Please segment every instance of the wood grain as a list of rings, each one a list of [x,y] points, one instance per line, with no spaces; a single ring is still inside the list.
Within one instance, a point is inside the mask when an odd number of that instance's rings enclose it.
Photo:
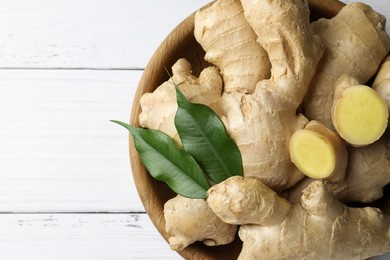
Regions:
[[[144,211],[141,204],[132,179],[128,154],[128,131],[108,121],[112,119],[128,121],[134,93],[142,71],[59,70],[0,70],[0,212],[56,212],[120,211]]]
[[[206,0],[189,1],[181,0],[173,0],[168,3],[162,0],[146,1],[137,1],[117,0],[113,1],[95,0],[92,5],[89,0],[71,1],[60,0],[52,1],[39,0],[33,1],[18,0],[14,1],[9,1],[0,2],[0,68],[144,68],[158,46],[173,28],[194,11],[210,1]],[[365,0],[364,2],[371,5],[386,16],[390,18],[390,11],[388,7],[388,1],[378,0]],[[316,0],[320,7],[323,1]],[[390,25],[388,23],[387,28],[389,32]]]
[[[1,258],[7,260],[35,259],[40,260],[88,260],[86,259],[101,260],[115,259],[119,260],[154,259],[182,259],[177,253],[171,250],[167,244],[154,228],[146,214],[2,214],[0,218],[0,238]]]
[[[87,1],[5,0],[0,3],[0,211],[0,259],[14,260],[35,259],[43,260],[50,259],[181,259],[177,253],[171,251],[146,214],[117,214],[117,212],[138,212],[144,210],[135,188],[129,167],[128,152],[128,134],[117,126],[108,123],[109,119],[128,120],[133,96],[142,71],[128,71],[122,69],[142,69],[165,37],[178,23],[208,1],[162,0],[146,1],[106,0]],[[369,4],[389,18],[390,10],[388,1],[378,0],[364,0]],[[40,212],[67,212],[70,214],[36,214]],[[35,214],[4,214],[4,212],[29,212]],[[144,197],[147,191],[140,187],[140,195]],[[105,214],[77,214],[91,211]],[[390,259],[389,255],[374,260]],[[170,62],[163,64],[169,67]]]
[[[168,33],[179,23],[194,11],[208,2],[208,0],[187,1],[183,0],[172,0],[168,2],[160,0],[148,1],[137,1],[117,0],[113,1],[97,0],[92,2],[88,0],[71,1],[61,0],[51,1],[41,0],[31,1],[17,0],[15,1],[1,1],[0,6],[0,68],[140,68],[144,68],[153,53]]]
[[[171,250],[165,240],[159,235],[146,214],[124,213],[120,214],[0,214],[0,232],[1,258],[8,260],[23,260],[27,259],[46,260],[84,260],[88,259],[99,260],[111,260],[162,259],[177,260],[182,259],[177,253]],[[383,256],[373,258],[373,260],[385,260],[390,258],[390,253]]]

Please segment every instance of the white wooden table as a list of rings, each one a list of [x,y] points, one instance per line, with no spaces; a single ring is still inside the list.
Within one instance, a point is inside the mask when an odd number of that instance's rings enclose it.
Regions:
[[[39,260],[54,259],[180,259],[179,255],[171,251],[149,220],[135,190],[128,159],[128,135],[125,130],[109,122],[110,118],[128,121],[133,96],[144,67],[164,37],[182,20],[198,8],[206,4],[208,0],[189,1],[181,0],[162,1],[106,0],[58,0],[54,1],[0,0],[0,259],[35,259]],[[364,0],[375,8],[390,18],[390,2],[381,0]]]

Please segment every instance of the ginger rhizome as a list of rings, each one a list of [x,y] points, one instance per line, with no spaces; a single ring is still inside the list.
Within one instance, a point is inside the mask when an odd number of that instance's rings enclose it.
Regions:
[[[174,119],[177,109],[175,85],[177,85],[189,101],[196,103],[201,103],[213,107],[213,104],[219,99],[222,92],[222,79],[216,67],[209,67],[203,70],[198,78],[192,75],[191,66],[186,59],[179,59],[172,67],[172,78],[168,81],[165,82],[152,93],[147,93],[142,96],[140,102],[142,111],[139,116],[140,126],[151,129],[160,130],[173,138],[177,143],[181,142],[174,124]]]
[[[390,56],[387,56],[386,58],[381,65],[376,76],[375,77],[375,81],[373,82],[372,87],[375,91],[377,91],[379,95],[383,98],[386,103],[389,110],[390,110]],[[387,124],[390,125],[390,119]]]
[[[348,167],[344,184],[336,189],[336,193],[338,198],[344,201],[359,201],[367,203],[373,202],[383,196],[383,188],[390,183],[390,133],[385,133],[378,141],[370,145],[363,147],[349,149],[349,156]]]
[[[316,66],[322,54],[322,46],[319,38],[312,35],[309,25],[309,11],[307,5],[301,2],[297,3],[293,1],[283,1],[283,8],[278,1],[242,1],[245,17],[257,36],[257,40],[267,53],[272,67],[270,79],[261,80],[257,84],[253,94],[246,94],[235,92],[223,93],[217,112],[224,122],[228,133],[234,140],[241,151],[245,176],[255,176],[274,189],[281,190],[292,186],[303,177],[290,160],[288,152],[288,143],[291,135],[297,130],[303,128],[307,121],[302,115],[297,115],[296,111],[304,96]],[[195,28],[199,26],[195,22]],[[255,63],[250,66],[257,66]]]
[[[238,235],[243,242],[243,248],[238,259],[366,259],[373,256],[378,255],[390,250],[390,217],[383,214],[380,210],[368,207],[364,208],[355,208],[347,207],[336,199],[327,185],[322,181],[316,181],[312,183],[303,191],[300,204],[293,205],[279,196],[256,178],[248,178],[235,176],[212,187],[209,191],[209,196],[207,200],[212,210],[223,220],[228,223],[241,224]],[[252,214],[248,217],[248,210]]]
[[[336,198],[345,202],[357,202],[370,203],[381,198],[383,195],[383,188],[390,183],[390,133],[385,133],[377,142],[363,147],[348,147],[348,163],[344,179],[338,180],[329,179],[329,188],[331,188]],[[287,196],[290,201],[295,203],[299,202],[302,191],[311,183],[315,180],[310,178],[305,178],[292,188],[288,192]]]
[[[390,89],[390,85],[388,80],[390,68],[387,58],[383,63],[376,77],[372,88],[362,85],[359,80],[348,75],[343,75],[336,81],[334,89],[334,99],[331,112],[333,125],[338,132],[346,141],[352,145],[348,149],[348,166],[345,172],[345,177],[337,180],[331,178],[329,185],[333,191],[335,197],[343,201],[356,201],[369,203],[382,197],[383,193],[383,189],[390,181],[390,137],[388,133],[382,136],[388,124],[388,108],[386,104],[387,89]],[[299,201],[301,191],[315,180],[305,178],[288,192],[288,197],[290,201],[295,202]],[[347,103],[352,101],[349,108],[339,106],[345,99]],[[348,89],[359,92],[351,97],[348,96]],[[310,149],[300,146],[305,152],[310,153]],[[325,148],[316,153],[324,152]],[[366,146],[357,148],[352,146]],[[353,101],[358,103],[354,105]],[[378,88],[379,92],[375,92]],[[336,145],[332,146],[336,149]],[[344,176],[340,174],[337,176]]]
[[[291,206],[289,202],[279,197],[277,193],[273,191],[260,181],[253,177],[231,177],[223,182],[214,186],[208,190],[208,194],[207,203],[212,210],[220,219],[226,223],[238,225],[247,224],[254,224],[273,225],[282,221],[290,210]],[[268,192],[259,193],[264,190]]]
[[[282,190],[291,187],[304,177],[290,160],[288,149],[289,138],[296,130],[301,129],[306,125],[307,121],[302,115],[297,115],[296,111],[305,94],[318,62],[322,55],[322,41],[311,33],[309,22],[309,11],[307,3],[291,1],[283,1],[283,7],[278,2],[268,1],[253,2],[249,1],[242,1],[245,18],[258,36],[257,40],[267,53],[272,67],[270,79],[259,80],[252,94],[245,94],[238,90],[227,92],[224,87],[222,94],[218,73],[213,67],[207,68],[208,73],[206,78],[203,71],[198,79],[191,75],[189,65],[182,60],[173,67],[173,79],[187,98],[192,101],[208,105],[217,113],[224,122],[227,132],[239,147],[243,159],[244,176],[256,176],[269,186],[278,190]],[[154,93],[146,94],[141,100],[142,112],[140,116],[140,122],[141,126],[163,131],[170,130],[166,133],[173,137],[177,136],[173,126],[173,117],[176,106],[175,95],[172,95],[173,89],[172,82],[168,81],[157,88]],[[199,10],[198,16],[214,7],[212,6]],[[217,48],[225,48],[224,44],[215,42]],[[195,31],[199,30],[198,25],[195,20]],[[258,66],[258,63],[251,63],[247,66]],[[217,23],[216,26],[225,26],[224,23]],[[224,36],[224,31],[214,30],[218,32]],[[285,12],[286,7],[290,12]]]
[[[233,92],[252,93],[258,81],[269,78],[270,74],[270,65],[267,53],[256,41],[257,36],[244,17],[243,9],[239,0],[226,0],[222,1],[217,1],[210,6],[196,12],[195,19],[195,27],[194,36],[206,52],[205,60],[215,65],[219,68],[224,81],[224,92]]]
[[[166,230],[170,236],[169,241],[171,249],[178,251],[197,241],[201,241],[208,246],[212,246],[228,244],[234,240],[237,232],[237,226],[228,224],[220,220],[209,207],[207,203],[204,199],[190,199],[178,195],[166,202],[164,206],[164,215],[166,226]]]
[[[233,177],[209,189],[207,201],[176,197],[167,202],[164,212],[171,248],[179,250],[198,240],[210,245],[230,243],[239,224],[239,237],[245,242],[239,259],[362,259],[390,251],[390,219],[375,208],[349,208],[337,200],[371,202],[382,196],[384,186],[390,182],[390,133],[384,133],[387,123],[390,95],[390,58],[381,63],[390,50],[390,40],[385,31],[385,18],[363,3],[349,3],[333,19],[321,19],[310,24],[308,4],[305,0],[217,0],[196,12],[194,36],[206,52],[205,60],[212,64],[197,76],[193,75],[188,61],[181,59],[172,66],[172,77],[151,93],[145,94],[140,101],[142,109],[139,120],[141,126],[165,132],[181,145],[174,123],[177,107],[175,84],[189,101],[206,105],[216,112],[223,122],[227,133],[237,145],[242,157],[244,177]],[[371,88],[362,85],[374,76],[380,65],[381,67]],[[286,200],[277,195],[287,191]]]
[[[370,7],[362,3],[352,3],[347,5],[332,19],[320,19],[311,24],[313,33],[320,36],[325,47],[324,56],[321,61],[310,85],[310,90],[305,99],[303,108],[305,116],[312,120],[318,120],[330,129],[334,128],[331,121],[331,110],[334,94],[334,85],[337,79],[344,74],[349,75],[364,84],[376,73],[382,61],[390,50],[390,40],[385,30],[386,18],[382,15],[377,13]]]

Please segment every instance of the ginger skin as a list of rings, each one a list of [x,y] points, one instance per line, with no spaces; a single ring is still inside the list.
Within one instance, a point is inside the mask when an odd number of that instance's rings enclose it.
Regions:
[[[362,3],[349,4],[332,20],[322,19],[309,26],[309,11],[306,0],[241,0],[241,7],[237,1],[218,1],[199,11],[198,17],[218,7],[217,13],[195,21],[196,36],[206,51],[206,59],[221,68],[211,67],[204,69],[198,78],[191,74],[191,65],[182,58],[172,68],[173,77],[156,89],[154,93],[145,94],[141,100],[142,112],[139,118],[141,126],[163,131],[180,143],[174,124],[174,116],[177,108],[174,84],[178,85],[183,94],[191,101],[210,106],[223,120],[228,134],[238,145],[243,159],[244,177],[233,177],[211,188],[207,201],[176,197],[166,203],[164,213],[172,249],[179,250],[196,241],[202,241],[207,245],[226,244],[233,240],[237,225],[241,225],[239,235],[244,243],[239,259],[362,259],[390,251],[390,219],[374,208],[355,209],[347,207],[335,199],[332,190],[338,198],[349,200],[371,201],[381,195],[382,189],[390,180],[390,139],[384,135],[376,142],[363,148],[350,148],[349,164],[344,178],[345,161],[335,162],[334,171],[328,175],[330,183],[307,179],[299,184],[298,205],[293,205],[275,193],[292,187],[304,176],[291,161],[288,146],[293,134],[307,125],[308,120],[296,111],[306,95],[304,110],[310,118],[317,119],[331,129],[331,109],[334,93],[333,86],[339,76],[345,73],[358,78],[358,82],[365,82],[374,74],[390,47],[390,41],[384,30],[384,18]],[[250,53],[266,51],[255,62],[244,59],[247,53],[239,48],[227,49],[225,36],[231,32],[233,39],[246,38],[251,46]],[[321,60],[323,49],[320,37],[314,35],[311,28],[323,38],[326,49],[325,58]],[[229,14],[229,22],[224,23],[218,12]],[[241,74],[245,87],[230,75]],[[246,30],[228,30],[227,25],[242,26]],[[254,74],[245,79],[246,66]],[[229,59],[240,59],[228,68]],[[346,153],[335,149],[335,155]],[[324,135],[325,131],[317,128],[319,134]],[[204,42],[214,37],[211,44]],[[310,84],[312,92],[306,94]],[[265,65],[268,61],[271,65],[271,69]],[[307,130],[316,130],[309,125]],[[320,62],[320,70],[315,71]]]
[[[222,79],[216,67],[209,67],[203,70],[198,78],[192,75],[191,66],[186,59],[179,59],[172,67],[172,78],[161,85],[152,93],[145,93],[141,98],[140,102],[142,111],[139,116],[140,125],[145,128],[159,130],[165,133],[174,139],[176,143],[180,143],[180,139],[176,130],[174,123],[174,119],[177,109],[175,86],[177,84],[182,93],[192,102],[205,104],[211,107],[219,98],[222,92]]]
[[[237,232],[237,226],[224,223],[212,212],[205,200],[201,199],[190,199],[178,195],[166,202],[164,206],[164,216],[166,224],[166,230],[170,236],[169,243],[172,250],[179,251],[198,240],[209,246],[214,246],[228,244],[234,240]]]
[[[270,65],[267,53],[264,50],[256,41],[257,36],[249,25],[245,18],[241,4],[239,0],[225,0],[223,1],[216,1],[211,5],[196,12],[194,36],[206,52],[205,60],[217,66],[220,70],[224,83],[224,92],[231,92],[252,93],[258,81],[269,78],[270,74]]]
[[[337,111],[335,107],[337,102],[343,95],[344,91],[361,84],[359,80],[348,75],[343,75],[337,80],[335,85],[334,102],[332,109],[332,118],[334,126],[346,140],[350,142],[353,146],[348,147],[348,161],[344,179],[329,179],[329,184],[336,198],[346,202],[356,201],[357,202],[370,203],[382,197],[383,195],[383,188],[390,183],[390,133],[383,133],[388,124],[388,110],[384,100],[387,94],[386,89],[390,89],[390,85],[387,79],[389,64],[389,59],[386,59],[376,77],[373,86],[377,86],[381,92],[374,94],[374,103],[378,101],[380,108],[379,113],[373,109],[372,100],[369,107],[366,107],[366,112],[360,108],[368,103],[369,95],[363,93],[361,96],[363,103],[357,107],[355,105],[346,116],[357,117],[366,124],[364,117],[361,113],[371,114],[371,118],[375,119],[375,124],[381,124],[381,129],[379,132],[371,128],[371,123],[364,127],[367,131],[358,142],[353,142],[341,132],[335,119]],[[289,201],[295,203],[299,202],[302,190],[315,180],[309,178],[305,178],[287,192]],[[369,92],[376,91],[366,86],[365,85],[364,88],[369,88]],[[359,147],[364,144],[367,146]],[[366,138],[369,136],[370,140]]]
[[[259,45],[267,52],[272,65],[271,79],[258,81],[253,94],[245,94],[238,91],[221,93],[222,83],[216,69],[210,68],[208,77],[203,77],[203,71],[198,79],[191,75],[187,64],[183,70],[182,64],[178,64],[173,67],[173,78],[185,96],[192,102],[195,98],[187,94],[200,92],[196,97],[196,102],[208,105],[218,114],[223,121],[229,136],[235,141],[241,152],[245,176],[255,176],[259,178],[267,185],[279,191],[291,187],[305,176],[296,168],[290,160],[288,149],[289,139],[296,130],[301,129],[306,125],[307,121],[302,115],[297,115],[296,110],[302,101],[323,51],[320,38],[312,35],[309,23],[309,10],[306,2],[295,0],[279,0],[275,1],[264,0],[258,1],[242,1],[245,16],[258,38]],[[140,116],[141,126],[164,131],[168,129],[167,134],[173,137],[177,136],[174,126],[173,120],[176,107],[176,97],[173,93],[172,82],[167,81],[154,92],[141,99],[142,112]],[[273,10],[271,16],[268,10]],[[204,89],[202,85],[210,86]],[[195,24],[195,31],[199,25]],[[188,79],[189,83],[183,79]]]
[[[208,199],[211,209],[222,218],[224,215],[239,216],[231,222],[243,224],[239,230],[239,235],[243,243],[243,248],[238,259],[364,259],[390,251],[390,218],[377,209],[373,208],[349,208],[334,198],[331,189],[322,181],[316,181],[310,184],[303,192],[300,204],[292,205],[287,201],[281,198],[274,198],[274,192],[265,185],[258,184],[259,180],[252,178],[239,177],[235,176],[212,187]],[[260,198],[273,198],[261,200],[256,208],[257,219],[253,216],[248,220],[241,213],[246,211],[247,203],[251,198],[257,202]],[[269,208],[273,208],[276,200],[285,209],[275,221],[269,222]],[[236,198],[235,193],[226,192],[233,187],[246,195]],[[221,205],[232,205],[235,207],[221,207]]]
[[[292,186],[303,177],[290,160],[288,150],[289,139],[296,130],[301,129],[306,125],[307,121],[302,115],[297,115],[296,111],[306,92],[316,66],[322,54],[322,46],[320,38],[312,35],[309,24],[309,10],[306,2],[298,1],[271,1],[267,0],[257,1],[242,1],[245,17],[257,35],[257,41],[267,52],[272,66],[270,79],[259,81],[253,94],[231,93],[223,93],[219,114],[224,122],[228,133],[234,140],[240,149],[243,158],[244,176],[254,176],[261,179],[268,186],[279,191]]]
[[[336,129],[344,139],[353,145],[348,147],[348,163],[344,178],[334,179],[327,179],[330,181],[329,186],[333,191],[336,198],[346,202],[354,201],[368,203],[378,199],[383,196],[383,189],[390,181],[390,133],[383,134],[387,126],[388,114],[388,110],[384,99],[386,94],[385,89],[390,87],[385,75],[389,75],[387,70],[390,68],[385,60],[375,79],[374,83],[383,93],[377,93],[372,89],[366,86],[361,86],[359,80],[348,75],[343,75],[336,81],[334,91],[334,102],[332,108],[332,120]],[[343,127],[350,127],[352,132],[356,128],[363,128],[366,132],[361,139],[355,137],[357,136],[352,134],[353,139],[342,131],[336,119],[337,109],[337,103],[340,99],[345,98],[345,91],[357,87],[375,94],[371,96],[363,91],[363,94],[359,94],[360,104],[355,105],[345,112],[346,117],[358,118],[358,125],[351,124]],[[288,191],[288,200],[294,203],[299,202],[302,190],[315,180],[306,177]],[[376,130],[371,126],[381,124],[380,131]],[[367,111],[370,115],[368,120],[365,119]],[[366,104],[370,104],[365,111],[364,108]],[[380,109],[374,109],[375,106],[380,107]],[[345,111],[337,111],[341,114]]]
[[[378,141],[370,145],[363,147],[348,147],[348,166],[343,180],[338,182],[330,182],[328,186],[331,188],[336,198],[345,202],[357,202],[370,203],[382,197],[383,195],[383,188],[390,183],[390,133],[385,133]],[[293,203],[299,202],[302,191],[311,183],[316,180],[309,178],[305,178],[287,192],[288,200]]]
[[[372,88],[379,93],[379,94],[385,101],[389,110],[390,110],[390,56],[387,56],[380,67],[374,81],[372,85]],[[390,119],[388,122],[388,127],[390,124]]]
[[[375,74],[384,58],[390,50],[390,40],[385,30],[386,18],[372,10],[372,8],[362,3],[352,3],[346,5],[333,19],[320,19],[311,24],[314,34],[318,35],[322,38],[325,48],[324,56],[319,65],[310,85],[310,90],[305,98],[303,108],[305,116],[312,120],[317,120],[324,124],[328,128],[333,129],[331,118],[331,109],[333,101],[334,93],[333,87],[337,79],[344,74],[348,74],[362,83],[366,83]]]
[[[236,176],[228,179],[223,182],[223,185],[217,185],[209,188],[207,202],[210,207],[220,219],[226,223],[238,225],[246,223],[258,224],[265,223],[268,225],[272,225],[283,220],[288,213],[291,207],[287,201],[281,198],[273,191],[268,188],[260,181],[253,181],[254,177],[248,177],[244,178]],[[259,194],[260,190],[266,190],[270,192]]]
[[[359,201],[369,203],[382,197],[383,195],[383,188],[390,183],[390,133],[385,133],[378,141],[370,145],[363,147],[349,149],[349,159],[345,182],[335,190],[336,197],[344,201]]]

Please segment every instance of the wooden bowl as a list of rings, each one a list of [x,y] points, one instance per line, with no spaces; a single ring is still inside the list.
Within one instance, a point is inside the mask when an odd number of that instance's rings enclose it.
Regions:
[[[169,79],[164,68],[169,68],[180,58],[185,58],[192,64],[193,74],[198,75],[203,68],[207,65],[203,58],[205,53],[201,47],[196,41],[193,35],[194,25],[194,14],[192,14],[176,27],[161,44],[152,57],[144,71],[138,86],[133,103],[131,114],[130,124],[134,126],[139,126],[138,116],[140,113],[140,106],[139,101],[143,93],[152,92],[162,83]],[[140,198],[150,218],[163,237],[168,240],[168,235],[165,229],[165,223],[163,215],[163,205],[169,199],[176,195],[163,183],[153,179],[144,167],[136,151],[130,137],[130,153],[131,165],[134,179]],[[237,238],[233,243],[225,246],[212,247],[208,247],[199,242],[192,245],[178,253],[186,259],[237,259],[242,245],[240,240]],[[331,18],[345,5],[337,0],[308,0],[311,11],[311,19],[315,20],[321,17]]]

